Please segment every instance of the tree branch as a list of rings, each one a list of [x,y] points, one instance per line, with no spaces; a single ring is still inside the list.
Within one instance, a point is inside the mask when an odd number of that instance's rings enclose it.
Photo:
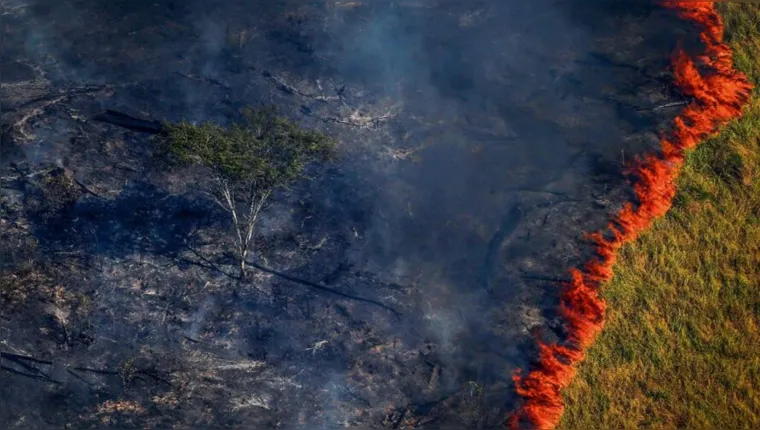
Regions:
[[[401,313],[393,308],[378,301],[349,294],[306,280],[283,273],[259,264],[255,262],[248,262],[248,264],[264,272],[269,273],[290,281],[296,283],[321,291],[349,299],[374,305],[391,312],[399,321],[401,318]]]

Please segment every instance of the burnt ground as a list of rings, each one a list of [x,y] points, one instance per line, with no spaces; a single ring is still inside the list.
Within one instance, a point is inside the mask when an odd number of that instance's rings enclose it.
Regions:
[[[0,422],[3,428],[181,427],[290,428],[489,428],[497,425],[515,404],[510,373],[536,355],[533,333],[549,339],[563,333],[553,311],[566,270],[590,255],[581,232],[598,229],[632,192],[620,170],[633,156],[656,148],[658,134],[685,101],[671,86],[668,59],[678,40],[693,33],[671,14],[647,1],[580,0],[498,1],[414,0],[342,2],[323,1],[5,0],[2,6],[2,208],[0,230],[2,236]],[[235,280],[228,221],[202,193],[204,172],[168,169],[154,158],[154,142],[146,135],[91,120],[108,108],[150,120],[230,121],[244,105],[275,104],[283,114],[341,140],[341,160],[314,170],[316,179],[277,196],[256,239],[256,272],[250,280]]]

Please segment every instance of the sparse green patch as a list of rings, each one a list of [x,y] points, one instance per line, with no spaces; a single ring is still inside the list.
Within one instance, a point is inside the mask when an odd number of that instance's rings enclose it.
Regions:
[[[238,255],[240,262],[241,276],[245,275],[247,259],[258,218],[273,192],[289,186],[298,180],[306,178],[306,169],[311,163],[329,160],[333,155],[337,142],[322,133],[302,129],[296,123],[277,115],[273,108],[244,109],[242,122],[225,127],[209,122],[195,125],[185,121],[178,124],[164,123],[165,131],[160,139],[162,154],[179,163],[202,165],[207,170],[212,180],[208,193],[232,218]]]
[[[744,116],[690,154],[679,183],[679,193],[672,210],[634,243],[623,248],[613,279],[603,290],[608,303],[608,324],[590,351],[573,384],[565,393],[567,409],[559,428],[568,429],[683,428],[693,429],[760,428],[760,98],[757,92]],[[749,75],[755,85],[760,85],[760,8],[757,4],[734,2],[719,5],[727,25],[727,37],[734,51],[738,67]]]

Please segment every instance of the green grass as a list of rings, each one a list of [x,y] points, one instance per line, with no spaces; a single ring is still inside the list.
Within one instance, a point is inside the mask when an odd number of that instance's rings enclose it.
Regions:
[[[608,324],[582,365],[572,386],[564,393],[567,407],[560,429],[676,428],[705,429],[760,428],[760,94],[756,93],[743,118],[731,124],[719,135],[689,154],[687,164],[679,181],[679,192],[672,210],[637,241],[623,248],[613,281],[604,286],[603,293],[608,303]],[[760,86],[760,5],[747,3],[725,3],[719,6],[727,25],[727,39],[734,50],[737,67],[746,72],[756,86]]]

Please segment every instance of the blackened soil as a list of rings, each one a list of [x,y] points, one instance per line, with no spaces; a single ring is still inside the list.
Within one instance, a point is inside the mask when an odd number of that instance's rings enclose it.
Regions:
[[[536,357],[532,332],[562,335],[553,311],[565,271],[590,255],[580,233],[603,227],[608,216],[632,196],[621,167],[636,155],[656,149],[657,135],[678,111],[682,96],[672,89],[667,62],[679,38],[691,44],[692,30],[652,3],[587,0],[490,1],[418,0],[344,2],[236,0],[205,1],[7,0],[2,4],[2,183],[0,229],[2,235],[0,425],[4,428],[310,428],[487,428],[497,426],[515,402],[510,374]],[[341,140],[341,160],[314,169],[315,180],[278,195],[255,240],[257,269],[245,280],[236,279],[227,217],[203,193],[206,175],[200,170],[170,170],[155,158],[149,135],[92,120],[109,109],[147,120],[231,121],[243,105],[273,104],[305,126],[323,130]]]

